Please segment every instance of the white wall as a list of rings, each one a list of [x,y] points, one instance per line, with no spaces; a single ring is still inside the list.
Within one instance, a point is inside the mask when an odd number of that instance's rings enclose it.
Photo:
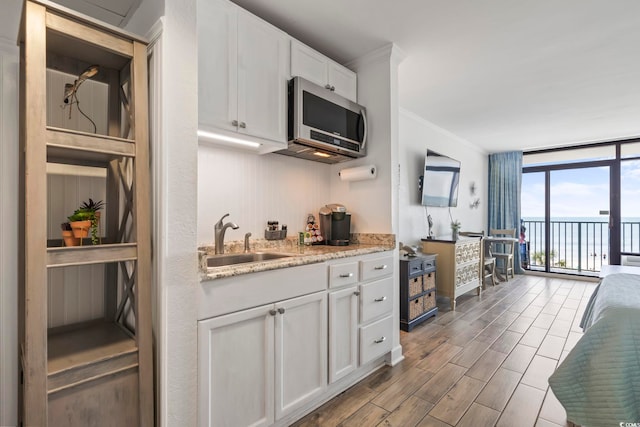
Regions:
[[[154,248],[154,328],[157,396],[156,403],[157,426],[195,426],[197,422],[197,321],[195,311],[189,308],[196,306],[196,290],[199,285],[196,234],[197,218],[197,104],[197,61],[196,0],[155,0],[156,8],[145,4],[154,0],[145,0],[129,23],[128,29],[139,34],[146,34],[152,22],[137,16],[143,13],[164,13],[161,23],[152,23],[160,34],[153,44],[150,65],[151,82],[150,93],[153,101],[150,105],[153,181]]]
[[[460,182],[457,207],[451,207],[451,217],[461,222],[461,231],[487,231],[487,194],[488,154],[479,148],[466,141],[461,139],[406,110],[400,109],[400,185],[399,189],[400,207],[400,223],[398,240],[411,245],[417,244],[428,234],[428,230],[425,209],[420,203],[420,193],[418,189],[418,178],[422,173],[426,151],[429,149],[456,159],[461,162]],[[431,215],[434,223],[433,231],[436,236],[450,234],[449,208],[428,207],[426,211]],[[472,201],[479,196],[481,205],[476,209],[469,208]],[[473,181],[476,186],[476,196],[470,195],[470,185]]]
[[[198,245],[213,245],[214,224],[226,213],[231,213],[225,221],[234,221],[240,228],[236,230],[227,229],[224,241],[241,240],[247,232],[252,232],[252,238],[263,239],[267,220],[276,220],[288,226],[288,236],[294,236],[306,226],[307,214],[312,213],[318,219],[318,210],[326,204],[334,202],[330,196],[330,165],[274,154],[258,155],[254,153],[207,145],[201,145],[198,150]]]
[[[0,285],[0,426],[17,426],[18,355],[18,252],[18,230],[16,225],[18,221],[18,94],[19,55],[17,47],[0,39],[0,201]]]
[[[352,232],[365,233],[395,233],[394,221],[394,210],[396,206],[394,199],[394,171],[397,167],[397,111],[392,108],[397,102],[397,70],[399,59],[395,57],[399,51],[395,46],[389,45],[370,53],[347,65],[358,73],[358,102],[367,108],[367,157],[331,166],[331,198],[336,202],[344,204],[352,214]],[[338,171],[344,168],[373,164],[377,167],[377,177],[373,180],[344,182],[339,179]]]

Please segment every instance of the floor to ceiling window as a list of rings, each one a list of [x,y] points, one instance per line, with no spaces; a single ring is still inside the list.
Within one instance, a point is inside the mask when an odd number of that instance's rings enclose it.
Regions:
[[[640,255],[640,142],[633,140],[583,146],[579,148],[547,150],[525,153],[523,164],[522,195],[522,207],[521,214],[525,231],[526,263],[525,268],[536,271],[554,272],[597,276],[603,265],[618,264],[627,255]]]

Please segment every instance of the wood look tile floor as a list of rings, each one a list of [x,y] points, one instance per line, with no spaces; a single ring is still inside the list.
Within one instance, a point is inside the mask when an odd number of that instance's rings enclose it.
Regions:
[[[396,426],[400,427],[501,426],[509,427],[543,426],[547,427],[570,426],[564,410],[548,386],[548,378],[582,335],[579,323],[589,298],[596,286],[595,282],[522,275],[493,287],[488,287],[479,298],[472,292],[459,297],[456,311],[449,310],[448,300],[438,301],[439,315],[416,327],[410,333],[400,332],[405,359],[395,367],[385,367],[336,397],[295,423],[296,427],[321,426]]]

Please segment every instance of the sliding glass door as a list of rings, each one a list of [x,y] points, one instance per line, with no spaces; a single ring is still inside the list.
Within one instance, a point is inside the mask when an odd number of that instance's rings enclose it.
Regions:
[[[607,265],[611,252],[609,235],[610,203],[610,166],[599,166],[596,167],[573,168],[550,171],[550,202],[549,211],[550,249],[547,260],[548,270],[554,272],[585,273],[600,272],[602,265]]]

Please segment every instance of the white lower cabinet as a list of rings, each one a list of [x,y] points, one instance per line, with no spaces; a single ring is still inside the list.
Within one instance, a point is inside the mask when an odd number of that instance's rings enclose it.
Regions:
[[[357,258],[350,258],[350,262],[334,262],[329,267],[329,349],[329,383],[331,384],[353,372],[359,367],[391,351],[393,332],[393,306],[395,300],[393,290],[393,255],[376,255]]]
[[[321,292],[281,302],[276,304],[276,309],[278,313],[275,317],[275,364],[276,368],[275,389],[276,419],[279,419],[323,393],[327,385],[327,297],[326,292]]]
[[[329,382],[332,383],[355,371],[358,365],[358,298],[359,292],[357,286],[352,286],[347,288],[335,291],[329,292],[329,326],[330,330],[329,339]]]
[[[327,384],[327,296],[325,291],[199,321],[198,328],[199,397],[199,426],[267,426],[323,393]]]

